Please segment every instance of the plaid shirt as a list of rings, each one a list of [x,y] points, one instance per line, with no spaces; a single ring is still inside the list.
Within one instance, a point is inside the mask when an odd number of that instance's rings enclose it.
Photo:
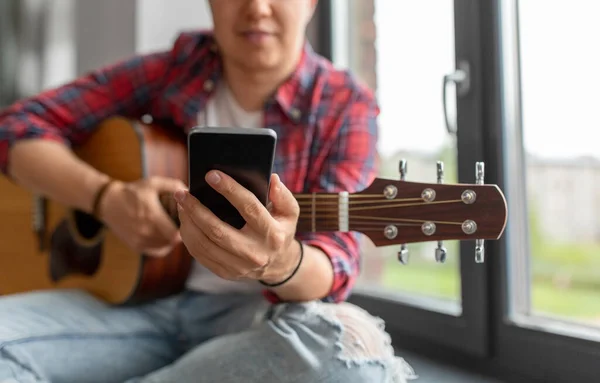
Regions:
[[[149,114],[156,119],[166,119],[187,130],[196,125],[198,112],[204,108],[221,75],[221,60],[211,32],[187,32],[181,34],[169,51],[136,56],[127,60],[91,73],[59,88],[46,91],[36,97],[23,100],[0,112],[0,170],[7,175],[9,147],[17,140],[36,138],[56,140],[71,146],[81,143],[94,132],[95,126],[106,118],[117,115],[134,118]],[[361,191],[374,179],[377,170],[376,149],[377,129],[376,120],[379,110],[373,94],[344,71],[334,69],[330,63],[319,56],[306,44],[302,57],[294,72],[266,104],[264,126],[276,130],[278,141],[274,170],[291,191],[297,193],[314,192]],[[298,236],[306,243],[324,251],[331,260],[335,275],[331,290],[325,301],[338,302],[347,298],[355,282],[360,267],[359,239],[356,233],[305,233]],[[274,303],[279,298],[265,290],[266,297]]]

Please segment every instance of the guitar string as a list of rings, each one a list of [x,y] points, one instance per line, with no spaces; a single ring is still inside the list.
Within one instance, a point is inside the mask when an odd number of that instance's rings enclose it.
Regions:
[[[387,224],[394,223],[406,223],[421,224],[427,222],[432,222],[436,224],[451,225],[462,225],[463,222],[448,221],[434,220],[414,219],[406,218],[388,218],[365,216],[359,216],[349,219],[350,224],[356,224],[364,222],[360,220],[371,221],[367,223],[383,223]],[[336,225],[338,224],[338,216],[332,216],[328,217],[321,217],[320,225],[327,222],[331,222]],[[308,217],[301,217],[301,219],[308,219]]]
[[[353,204],[374,204],[379,203],[402,202],[424,202],[422,198],[406,198],[408,199],[380,200],[365,200],[355,201],[349,200],[348,203],[352,205]],[[337,200],[319,201],[317,197],[314,201],[321,205],[337,206],[340,202]],[[308,201],[298,201],[300,206],[308,205],[312,205],[312,200]]]
[[[420,219],[400,218],[393,218],[372,216],[360,215],[354,215],[350,217],[350,223],[354,226],[362,224],[369,224],[376,225],[396,223],[400,223],[398,222],[420,224],[427,222],[432,222],[437,224],[458,225],[462,225],[462,222],[440,221],[433,221]],[[326,203],[327,206],[332,206],[332,208],[321,209],[317,208],[311,211],[301,210],[299,219],[319,220],[319,226],[334,226],[338,225],[338,214],[330,214],[339,212],[339,208],[333,208],[337,204]],[[404,204],[390,203],[390,200],[379,200],[371,202],[383,203],[388,205],[370,206],[366,206],[352,207],[348,209],[351,212],[389,208],[397,208],[421,206],[446,204],[453,203],[462,203],[462,200],[424,202]],[[321,207],[324,203],[318,203],[317,206]],[[365,222],[361,220],[374,220],[370,222]],[[332,224],[327,223],[330,219]]]
[[[462,203],[462,200],[450,200],[446,201],[435,201],[431,202],[411,203],[404,203],[399,204],[395,203],[390,203],[390,201],[383,201],[386,205],[371,206],[349,207],[348,210],[350,212],[381,209],[400,208],[409,207],[448,204],[458,203]],[[332,208],[328,210],[324,209],[320,209],[316,208],[316,214],[324,211],[327,212],[336,212],[340,209],[336,208]],[[312,215],[312,211],[306,211],[306,213]],[[319,206],[318,204],[315,206]]]
[[[354,195],[348,195],[349,199],[375,198],[386,198],[381,194],[358,194]],[[317,199],[338,199],[340,194],[336,193],[320,193],[315,193]],[[309,194],[293,194],[296,199],[302,198],[311,199],[313,198],[313,194],[311,193]],[[404,200],[399,198],[398,200]],[[413,199],[415,198],[410,198]]]
[[[406,218],[384,217],[373,216],[363,215],[356,216],[350,217],[350,222],[354,222],[362,220],[374,221],[385,222],[395,222],[418,223],[431,222],[443,224],[453,225],[462,224],[462,222],[455,221],[435,220],[422,219],[412,218]],[[320,218],[325,220],[330,219],[335,222],[338,222],[338,215],[329,215],[327,216],[321,216]],[[300,216],[304,219],[308,217]]]

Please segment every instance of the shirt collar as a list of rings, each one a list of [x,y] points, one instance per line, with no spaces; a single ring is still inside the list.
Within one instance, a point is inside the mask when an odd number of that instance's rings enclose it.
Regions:
[[[288,118],[297,123],[303,120],[310,112],[312,97],[309,96],[314,84],[318,61],[318,58],[309,42],[305,41],[301,56],[293,72],[278,88],[271,101],[279,105]],[[214,41],[209,49],[217,60],[216,65],[211,66],[215,69],[209,73],[205,81],[204,91],[211,94],[214,89],[214,85],[222,73],[221,59]]]
[[[312,97],[309,96],[314,86],[317,63],[317,56],[308,42],[306,42],[299,61],[295,69],[285,82],[280,85],[275,95],[274,99],[291,120],[298,122],[302,119],[304,113],[310,112]]]

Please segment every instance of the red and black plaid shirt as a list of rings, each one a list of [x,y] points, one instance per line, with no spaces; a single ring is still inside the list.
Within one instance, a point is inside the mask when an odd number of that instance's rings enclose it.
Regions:
[[[205,106],[221,75],[221,61],[212,33],[190,32],[181,34],[170,51],[146,55],[141,55],[91,73],[57,89],[49,90],[35,97],[23,100],[0,112],[0,170],[6,174],[8,167],[8,149],[16,140],[38,138],[59,141],[72,146],[82,143],[102,120],[115,115],[136,118],[148,114],[157,119],[167,119],[188,130],[197,124],[197,115]],[[344,71],[337,70],[327,61],[313,52],[307,43],[300,62],[292,76],[280,86],[272,99],[266,103],[264,126],[275,130],[279,138],[274,169],[292,192],[299,193],[318,191],[332,192],[343,191],[355,192],[367,187],[376,175],[377,106],[373,94]],[[336,233],[301,234],[304,243],[320,248],[330,257],[335,273],[334,282],[326,301],[341,301],[347,298],[358,274],[360,259],[358,236],[354,233]],[[278,299],[266,291],[267,297],[274,302]]]

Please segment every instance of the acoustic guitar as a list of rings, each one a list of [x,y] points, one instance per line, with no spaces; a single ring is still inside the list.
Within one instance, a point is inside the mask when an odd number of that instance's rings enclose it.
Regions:
[[[131,250],[99,222],[89,215],[31,194],[4,178],[0,179],[0,295],[14,294],[28,291],[63,288],[83,289],[112,304],[134,304],[171,295],[183,289],[193,261],[183,244],[178,246],[165,258],[146,257]],[[427,184],[405,181],[406,162],[401,163],[399,180],[377,178],[367,189],[356,192],[295,194],[301,209],[297,232],[356,231],[368,236],[375,246],[403,245],[399,260],[405,263],[406,243],[438,241],[437,260],[444,261],[443,240],[477,240],[477,262],[483,262],[483,241],[499,239],[505,229],[507,214],[506,200],[498,186],[484,184],[483,163],[477,163],[476,183],[470,184],[443,184],[443,164],[438,163],[438,183]],[[179,178],[187,184],[187,150],[185,137],[175,135],[157,124],[150,124],[117,117],[104,121],[86,143],[73,150],[81,159],[114,178],[126,181],[155,176]],[[177,223],[175,205],[169,195],[161,202]]]

